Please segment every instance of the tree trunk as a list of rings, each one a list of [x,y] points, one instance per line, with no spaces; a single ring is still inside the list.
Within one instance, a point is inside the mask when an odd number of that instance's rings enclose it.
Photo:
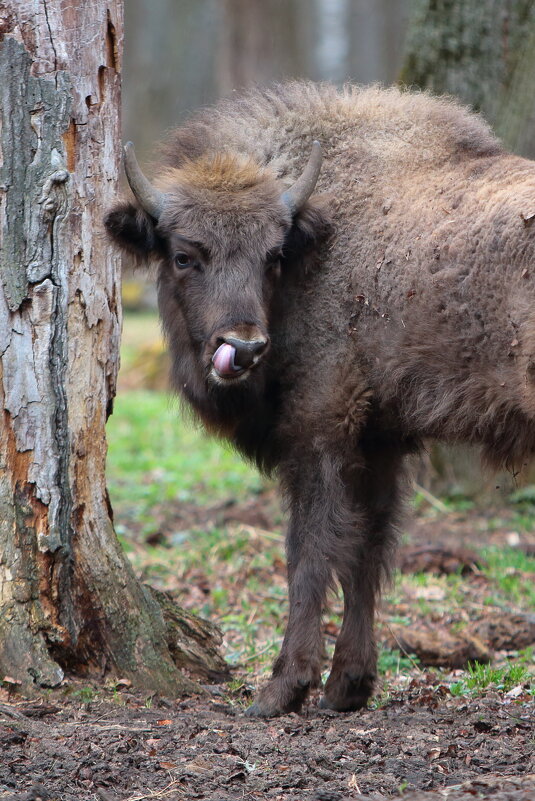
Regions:
[[[218,8],[219,20],[217,42],[216,87],[218,96],[226,96],[237,89],[255,84],[268,83],[285,75],[300,74],[299,62],[302,57],[301,41],[307,18],[301,14],[295,3],[284,0],[220,0]]]
[[[6,0],[0,3],[0,236],[1,254],[0,325],[0,400],[4,418],[0,436],[0,679],[7,674],[25,686],[58,686],[67,670],[86,675],[110,673],[130,679],[135,686],[169,694],[198,686],[182,676],[176,665],[174,642],[157,597],[139,584],[115,537],[105,483],[105,422],[112,408],[116,381],[121,318],[118,258],[103,235],[101,216],[115,194],[120,156],[119,111],[123,21],[121,0]],[[206,672],[225,669],[215,652]],[[205,624],[203,637],[213,633]]]
[[[522,155],[535,158],[535,85],[533,79],[535,72],[535,0],[412,0],[412,10],[404,64],[400,77],[403,83],[429,89],[437,94],[446,93],[454,95],[482,113],[510,149]]]

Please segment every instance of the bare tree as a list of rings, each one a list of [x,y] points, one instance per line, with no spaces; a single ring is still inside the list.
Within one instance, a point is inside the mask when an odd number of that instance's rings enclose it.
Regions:
[[[1,253],[0,328],[0,400],[4,419],[0,434],[0,679],[7,674],[27,686],[58,686],[66,671],[110,673],[130,678],[135,685],[168,694],[196,687],[176,666],[198,666],[205,674],[225,667],[211,647],[212,628],[182,613],[161,595],[139,584],[115,537],[105,482],[105,421],[113,407],[121,320],[118,258],[102,234],[101,215],[115,193],[120,160],[119,113],[123,12],[121,0],[9,0],[0,3],[0,231]]]

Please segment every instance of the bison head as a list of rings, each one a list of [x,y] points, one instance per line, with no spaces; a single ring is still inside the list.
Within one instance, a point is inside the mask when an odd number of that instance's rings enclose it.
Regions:
[[[105,223],[109,233],[124,249],[146,258],[155,257],[159,262],[159,304],[174,363],[174,380],[180,390],[193,401],[208,388],[212,394],[250,384],[262,373],[262,365],[270,347],[270,304],[288,255],[310,246],[323,222],[323,213],[309,201],[319,174],[322,157],[320,143],[314,142],[309,159],[301,175],[290,188],[284,188],[271,170],[258,166],[253,160],[234,154],[212,153],[165,171],[156,189],[141,172],[131,142],[125,146],[125,171],[137,203],[119,203],[107,215]]]

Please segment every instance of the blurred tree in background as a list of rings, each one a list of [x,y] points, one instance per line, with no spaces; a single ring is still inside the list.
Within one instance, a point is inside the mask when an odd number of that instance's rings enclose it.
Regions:
[[[400,76],[403,83],[429,89],[436,94],[448,93],[457,97],[482,113],[510,149],[519,154],[535,158],[535,0],[412,0],[410,21],[405,60]]]
[[[167,129],[176,125],[192,111],[246,85],[293,78],[320,80],[391,83],[396,80],[402,62],[404,38],[407,24],[409,0],[178,0],[129,0],[125,5],[124,138],[134,140],[141,159],[153,155],[155,144]]]
[[[436,94],[452,94],[484,115],[510,150],[526,157],[535,158],[535,0],[411,0],[404,64],[399,75],[401,83],[429,90]],[[419,480],[436,491],[471,496],[499,491],[506,494],[516,486],[516,478],[506,474],[496,477],[482,476],[478,456],[471,448],[434,445],[420,467]],[[521,476],[523,481],[534,481],[532,470]]]

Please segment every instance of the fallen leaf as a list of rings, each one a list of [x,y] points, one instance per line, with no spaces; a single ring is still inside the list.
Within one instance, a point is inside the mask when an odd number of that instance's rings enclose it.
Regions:
[[[124,688],[128,688],[132,687],[132,681],[126,678],[120,678],[115,682],[115,686],[117,689]]]
[[[14,678],[10,676],[7,675],[3,677],[2,682],[5,684],[10,685],[17,686],[22,684],[22,681]]]
[[[145,743],[149,750],[149,755],[154,756],[158,748],[163,742],[158,738],[150,738],[145,741]]]
[[[374,728],[366,729],[358,729],[352,728],[348,730],[358,736],[363,736],[368,735],[376,731],[378,731],[378,727],[372,727]]]
[[[208,771],[212,769],[212,765],[205,759],[201,755],[195,759],[184,766],[184,770],[191,773],[196,774],[203,773]]]
[[[510,698],[517,698],[522,695],[523,695],[524,691],[524,689],[522,685],[518,685],[510,689],[506,694],[505,692],[505,697]]]

